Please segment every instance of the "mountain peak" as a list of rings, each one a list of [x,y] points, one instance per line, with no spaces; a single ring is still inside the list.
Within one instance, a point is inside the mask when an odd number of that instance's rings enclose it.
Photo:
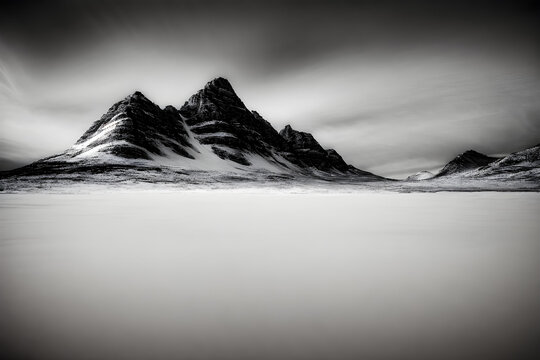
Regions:
[[[228,80],[222,77],[217,77],[206,84],[203,89],[192,95],[180,110],[184,116],[189,117],[193,115],[193,110],[201,111],[204,109],[211,112],[223,107],[227,108],[236,107],[247,111],[243,103],[235,92]]]
[[[336,169],[340,171],[346,171],[351,170],[349,166],[335,150],[331,149],[324,149],[315,139],[310,133],[303,132],[295,130],[288,124],[278,133],[288,144],[293,151],[296,151],[301,161],[309,166],[312,166],[323,170]]]
[[[214,88],[221,89],[234,93],[234,90],[232,86],[228,80],[222,77],[217,77],[209,82],[205,85],[205,89],[210,89]]]
[[[475,162],[482,162],[489,161],[494,158],[492,158],[482,153],[480,153],[474,150],[471,149],[464,152],[459,155],[454,159],[451,161],[458,162],[470,161]]]
[[[480,153],[472,149],[469,149],[458,156],[467,156],[482,157],[486,157],[487,155]]]
[[[227,79],[219,77],[207,83],[205,87],[190,98],[179,111],[197,141],[204,145],[210,145],[213,151],[223,159],[227,159],[242,165],[250,165],[249,159],[255,154],[265,157],[270,157],[275,164],[280,167],[296,166],[302,168],[313,168],[324,171],[338,171],[347,172],[351,170],[338,153],[331,150],[327,151],[315,140],[311,134],[294,130],[289,124],[279,133],[273,128],[271,124],[256,112],[249,111],[235,92]]]
[[[294,133],[297,132],[290,126],[292,125],[288,124],[278,133],[286,140],[292,138]]]
[[[146,96],[140,91],[138,90],[134,92],[127,97],[131,98],[146,98]]]
[[[131,103],[132,102],[147,102],[152,103],[152,101],[147,98],[142,92],[137,90],[137,91],[134,92],[126,97],[125,100],[126,100]]]
[[[449,175],[465,171],[479,168],[497,160],[497,158],[487,156],[474,150],[470,149],[459,155],[445,165],[445,167],[436,175],[437,177],[445,175]]]
[[[289,125],[285,125],[287,126],[278,133],[294,147],[299,148],[315,148],[318,150],[323,150],[323,149],[311,134],[295,130]]]

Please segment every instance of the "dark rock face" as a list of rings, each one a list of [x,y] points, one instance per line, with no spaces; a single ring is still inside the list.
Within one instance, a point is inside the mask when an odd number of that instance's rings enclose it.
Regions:
[[[214,152],[223,159],[228,159],[244,165],[249,165],[248,154],[257,154],[270,159],[280,165],[287,167],[283,159],[301,168],[314,168],[324,171],[336,171],[347,172],[352,170],[335,150],[324,150],[312,135],[293,130],[289,125],[279,133],[264,118],[254,111],[249,111],[236,94],[228,80],[221,78],[217,78],[210,82],[201,90],[191,97],[182,107],[180,111],[190,129],[194,133],[197,140],[204,144],[212,145]]]
[[[212,145],[214,152],[223,159],[228,159],[244,165],[250,165],[246,157],[246,153],[252,153],[271,157],[274,152],[286,150],[287,146],[285,142],[270,124],[257,113],[249,111],[238,97],[229,82],[221,77],[210,82],[201,90],[194,95],[181,107],[180,112],[185,118],[186,122],[198,141],[204,144]]]
[[[160,147],[164,146],[179,155],[194,158],[185,150],[191,146],[188,135],[178,111],[174,107],[169,106],[162,110],[138,91],[113,105],[103,117],[94,123],[75,144],[75,148],[80,147],[90,140],[89,144],[79,151],[72,154],[75,156],[82,152],[100,145],[107,145],[102,151],[120,157],[134,159],[150,159],[148,153],[163,155]],[[91,141],[93,137],[100,137],[94,141]]]
[[[349,171],[349,166],[344,162],[342,158],[335,150],[331,149],[325,150],[314,138],[311,134],[294,130],[290,125],[287,125],[279,134],[286,140],[298,160],[307,166],[314,167],[320,170],[326,171],[334,169],[344,172]]]
[[[477,152],[473,150],[469,150],[459,155],[447,164],[436,176],[437,177],[455,174],[469,170],[477,169],[487,165],[499,159],[485,155]]]
[[[540,162],[540,144],[539,144],[527,149],[513,153],[496,162],[496,164],[498,167],[515,165],[530,166]]]
[[[507,179],[533,181],[540,183],[540,144],[539,144],[530,148],[513,153],[480,168],[473,173],[472,176],[478,178],[489,177],[501,179]]]

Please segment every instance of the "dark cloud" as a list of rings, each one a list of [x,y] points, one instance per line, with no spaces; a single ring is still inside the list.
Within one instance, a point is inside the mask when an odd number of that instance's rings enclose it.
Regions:
[[[119,36],[123,39],[143,37],[156,41],[166,41],[172,44],[195,43],[199,46],[218,46],[224,40],[234,42],[238,33],[246,32],[258,34],[246,49],[252,51],[243,56],[261,61],[270,66],[281,66],[306,62],[306,58],[348,49],[361,51],[368,47],[383,47],[395,51],[401,48],[433,42],[441,44],[453,38],[462,38],[471,32],[486,31],[485,41],[497,43],[505,33],[515,39],[515,32],[535,38],[533,29],[538,19],[538,1],[455,1],[451,2],[413,1],[221,1],[214,0],[198,1],[103,1],[77,0],[29,1],[11,0],[4,4],[0,19],[2,39],[20,50],[39,58],[56,60],[73,52]]]

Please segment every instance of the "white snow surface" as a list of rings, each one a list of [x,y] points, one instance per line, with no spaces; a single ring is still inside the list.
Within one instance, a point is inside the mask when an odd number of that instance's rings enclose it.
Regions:
[[[0,350],[39,359],[130,359],[390,359],[535,359],[540,313],[540,247],[540,193],[448,193],[426,194],[373,193],[288,193],[276,190],[193,191],[93,190],[72,194],[0,194]]]
[[[151,162],[147,162],[148,165],[156,164],[180,170],[190,170],[213,171],[227,173],[242,173],[259,170],[280,173],[290,172],[290,169],[297,169],[297,167],[281,157],[276,155],[279,161],[287,165],[289,168],[280,165],[271,159],[266,158],[256,154],[247,154],[246,158],[252,164],[247,166],[226,159],[222,159],[213,152],[211,145],[202,144],[195,138],[201,135],[193,133],[190,129],[186,129],[193,148],[185,148],[195,159],[191,159],[177,154],[167,147],[162,145],[159,150],[164,154],[159,155],[148,153],[151,158]],[[223,145],[213,145],[232,153],[236,151]]]
[[[103,126],[91,137],[82,143],[80,144],[76,144],[72,146],[73,149],[78,150],[84,149],[96,141],[104,137],[108,134],[112,132],[122,121],[128,119],[126,118],[115,119],[122,114],[118,114],[113,117],[108,123]]]
[[[213,137],[229,137],[236,138],[236,136],[230,133],[226,132],[217,132],[213,133],[195,134],[196,137],[201,139]]]
[[[194,141],[192,144],[195,149],[185,148],[195,159],[191,159],[175,153],[169,148],[162,146],[160,148],[164,155],[162,156],[148,153],[153,163],[164,166],[181,170],[213,170],[221,172],[236,172],[241,171],[241,165],[230,161],[221,159],[214,153],[209,145],[204,145]]]
[[[112,141],[92,147],[92,148],[85,150],[71,159],[65,160],[73,162],[83,159],[94,158],[104,161],[102,162],[111,162],[115,161],[117,157],[103,152],[103,150],[112,147],[122,145],[126,145],[135,147],[136,146],[124,140],[116,140]],[[86,149],[86,146],[82,148]]]
[[[227,124],[227,122],[219,120],[209,120],[211,121],[206,121],[194,124],[189,126],[191,128],[189,129],[194,129],[199,128],[204,126],[218,124],[218,123]],[[186,118],[184,117],[183,117],[184,119]]]

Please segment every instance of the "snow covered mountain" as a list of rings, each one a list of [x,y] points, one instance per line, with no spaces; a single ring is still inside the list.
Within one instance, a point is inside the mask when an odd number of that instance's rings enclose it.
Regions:
[[[404,181],[416,181],[425,180],[438,183],[444,182],[456,184],[478,180],[501,182],[528,182],[540,185],[540,144],[530,148],[510,154],[501,158],[491,157],[477,152],[473,150],[469,150],[459,155],[444,166],[439,172],[434,175],[427,171],[422,171],[416,174],[410,176]]]
[[[162,110],[138,91],[121,101],[115,104],[97,121],[90,127],[72,147],[61,154],[50,158],[44,161],[80,161],[93,159],[104,162],[114,162],[123,159],[139,159],[152,160],[152,155],[163,156],[167,151],[191,159],[195,158],[188,152],[192,147],[186,127],[177,110],[173,107],[169,106]]]
[[[237,175],[247,178],[266,177],[291,178],[298,177],[324,179],[352,179],[356,181],[376,181],[382,178],[347,164],[335,150],[322,148],[312,135],[294,130],[289,125],[279,133],[256,112],[248,110],[225,78],[216,78],[195,94],[179,109],[169,105],[162,109],[148,99],[140,92],[136,92],[115,104],[81,136],[73,146],[60,154],[43,159],[13,172],[18,175],[88,174],[118,172],[129,172],[131,177],[135,169],[142,176],[144,171],[162,172],[164,178],[180,174],[186,179],[190,173],[192,178],[200,176],[200,172],[212,172],[214,177]],[[153,180],[159,181],[159,176],[154,173]]]
[[[486,155],[470,150],[460,155],[447,164],[434,178],[450,178],[475,179],[505,181],[530,181],[540,183],[540,144],[530,148],[513,153],[501,158],[490,157]]]
[[[539,144],[530,148],[516,152],[490,163],[487,165],[479,168],[467,173],[467,177],[472,178],[481,178],[497,180],[531,181],[533,181],[540,183],[540,144]]]
[[[492,162],[497,160],[498,158],[488,156],[480,153],[473,150],[469,150],[459,155],[444,166],[444,168],[437,173],[435,177],[447,176],[461,173],[465,172],[469,170],[476,169],[487,165]]]

